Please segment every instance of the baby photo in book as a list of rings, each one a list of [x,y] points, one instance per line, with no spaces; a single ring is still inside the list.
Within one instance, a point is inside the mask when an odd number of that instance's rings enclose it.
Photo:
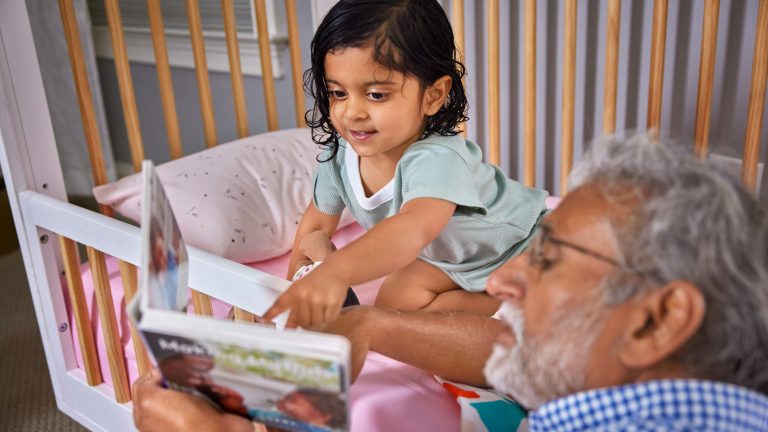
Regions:
[[[223,411],[242,416],[275,430],[316,432],[348,430],[349,340],[339,336],[300,330],[279,329],[272,326],[231,321],[186,313],[189,300],[188,278],[189,256],[166,195],[150,161],[143,163],[144,190],[142,226],[142,262],[138,292],[127,309],[167,387],[197,395]]]

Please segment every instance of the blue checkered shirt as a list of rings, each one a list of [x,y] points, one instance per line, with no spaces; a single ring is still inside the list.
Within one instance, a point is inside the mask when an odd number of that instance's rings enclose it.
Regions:
[[[768,431],[768,397],[746,388],[724,383],[695,380],[661,380],[582,392],[545,404],[529,416],[530,431],[752,431]]]

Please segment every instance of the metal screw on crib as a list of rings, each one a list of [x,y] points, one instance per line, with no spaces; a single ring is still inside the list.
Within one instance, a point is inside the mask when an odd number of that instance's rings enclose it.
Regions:
[[[43,235],[40,237],[40,241],[42,244],[46,244],[48,241],[48,235],[46,234],[47,235]]]
[[[61,323],[58,327],[58,331],[62,333],[66,332],[68,328],[68,324],[66,323]]]

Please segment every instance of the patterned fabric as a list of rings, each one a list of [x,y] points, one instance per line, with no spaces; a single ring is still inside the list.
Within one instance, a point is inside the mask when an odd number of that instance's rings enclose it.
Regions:
[[[529,426],[531,431],[732,431],[768,431],[768,397],[742,387],[724,383],[694,380],[663,380],[590,391],[575,394],[546,404],[529,416]]]
[[[441,384],[443,388],[456,398],[461,411],[461,432],[520,432],[526,430],[526,411],[517,403],[491,389],[484,389],[464,384],[447,381],[435,376],[436,380]]]

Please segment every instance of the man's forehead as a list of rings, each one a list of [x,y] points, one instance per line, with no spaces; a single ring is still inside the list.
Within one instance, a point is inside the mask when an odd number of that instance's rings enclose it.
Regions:
[[[616,210],[606,199],[596,186],[586,185],[577,188],[568,193],[554,210],[545,219],[543,223],[550,228],[552,233],[557,236],[578,237],[584,236],[589,237],[602,233],[606,235],[612,235],[612,228],[610,222]]]

